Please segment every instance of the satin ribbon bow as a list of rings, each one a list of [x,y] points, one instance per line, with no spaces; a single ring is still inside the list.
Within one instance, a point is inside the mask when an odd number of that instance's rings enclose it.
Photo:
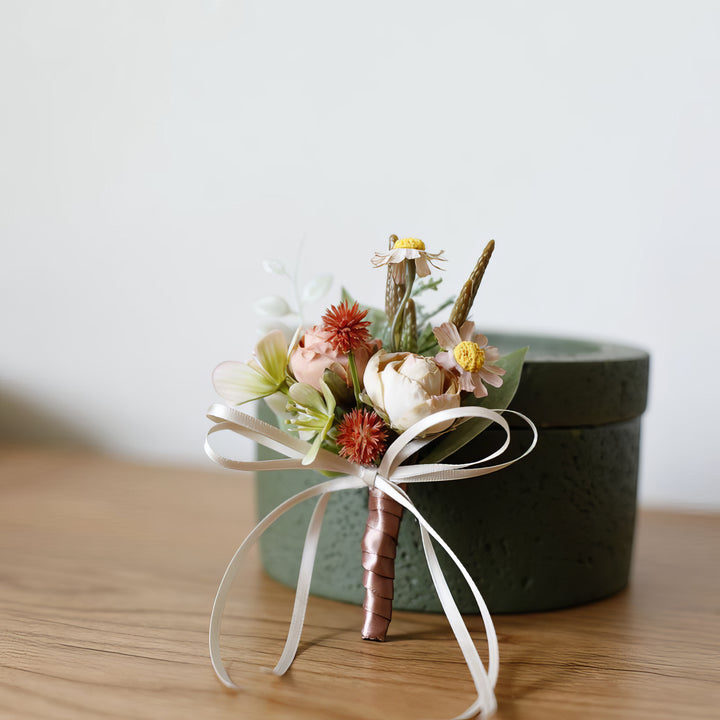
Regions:
[[[496,411],[478,407],[462,407],[440,411],[417,422],[400,435],[387,449],[378,468],[361,466],[321,448],[313,462],[304,465],[303,460],[310,449],[310,444],[253,417],[220,403],[210,406],[207,417],[216,424],[207,432],[205,451],[214,462],[229,469],[251,471],[314,469],[342,474],[298,493],[280,504],[256,525],[233,556],[220,583],[211,614],[209,641],[211,661],[216,674],[225,686],[237,689],[224,667],[220,653],[221,620],[229,590],[248,551],[272,524],[295,505],[314,497],[319,498],[311,517],[303,550],[291,622],[283,652],[273,672],[282,676],[293,662],[300,640],[323,517],[330,494],[344,490],[374,486],[394,499],[417,519],[428,568],[441,604],[469,669],[477,694],[476,702],[452,720],[468,720],[477,716],[487,718],[498,708],[494,692],[499,670],[499,653],[497,637],[489,611],[473,579],[452,550],[416,508],[409,496],[397,485],[427,482],[442,482],[490,474],[509,466],[531,452],[537,441],[537,431],[530,419],[515,411]],[[434,438],[418,438],[423,432],[444,421],[472,418],[489,419],[505,431],[505,441],[497,451],[474,462],[459,464],[444,463],[404,465],[405,461]],[[447,584],[436,555],[432,538],[442,547],[458,568],[473,594],[484,623],[488,646],[488,667],[486,671]],[[211,435],[226,429],[282,454],[284,459],[260,461],[235,461],[216,453],[209,441]],[[514,414],[527,422],[533,433],[532,444],[521,455],[511,460],[488,466],[477,467],[500,456],[509,447],[510,429],[501,412]]]

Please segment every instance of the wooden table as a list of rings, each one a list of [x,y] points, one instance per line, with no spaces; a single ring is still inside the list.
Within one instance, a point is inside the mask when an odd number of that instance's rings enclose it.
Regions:
[[[245,687],[239,694],[224,689],[215,678],[208,659],[207,628],[213,596],[227,561],[253,523],[252,478],[238,473],[139,466],[101,457],[44,450],[5,448],[0,453],[0,718],[124,718],[143,719],[336,718],[359,719],[451,718],[475,699],[467,670],[444,616],[396,612],[387,644],[359,640],[360,609],[353,606],[312,597],[299,655],[289,673],[280,679],[268,673],[282,649],[294,593],[264,576],[253,558],[244,583],[236,583],[224,626],[223,653],[232,676]],[[645,511],[640,515],[632,584],[628,591],[607,600],[572,609],[540,614],[495,616],[502,654],[498,688],[499,720],[720,718],[720,516]],[[483,635],[478,617],[468,617],[469,627],[482,649]]]

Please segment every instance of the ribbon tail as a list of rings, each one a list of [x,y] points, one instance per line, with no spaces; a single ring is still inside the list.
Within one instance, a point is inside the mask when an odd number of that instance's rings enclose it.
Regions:
[[[499,650],[497,636],[488,608],[470,574],[453,551],[422,515],[407,494],[394,483],[378,477],[376,483],[382,490],[395,499],[416,517],[421,527],[421,536],[428,566],[445,613],[464,656],[478,693],[477,701],[454,720],[465,720],[480,713],[482,717],[488,717],[495,712],[497,705],[493,689],[497,681],[499,666]],[[432,537],[439,543],[460,571],[474,596],[482,617],[486,632],[489,656],[487,674],[480,658],[445,580],[430,539]]]
[[[231,586],[248,552],[267,529],[271,526],[286,512],[296,505],[312,497],[346,489],[364,487],[363,481],[357,478],[341,477],[318,484],[298,493],[279,505],[257,524],[236,551],[225,572],[217,591],[211,614],[209,633],[209,647],[211,663],[218,678],[227,688],[239,689],[237,685],[231,680],[223,664],[220,651],[220,637],[222,617]],[[318,517],[321,523],[322,511]]]
[[[281,676],[289,669],[295,657],[301,636],[305,617],[312,576],[324,514],[330,495],[329,491],[320,496],[308,526],[297,584],[293,612],[286,642],[282,655],[273,671],[276,675]]]
[[[453,720],[468,720],[475,717],[479,714],[483,718],[488,718],[495,713],[497,706],[494,689],[456,604],[440,566],[429,534],[425,528],[421,526],[421,536],[428,567],[439,599],[458,643],[472,677],[477,693],[477,700],[462,713],[456,716]]]

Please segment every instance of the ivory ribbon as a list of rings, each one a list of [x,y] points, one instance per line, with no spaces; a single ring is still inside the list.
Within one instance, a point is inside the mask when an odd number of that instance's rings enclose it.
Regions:
[[[343,476],[321,482],[298,493],[276,507],[250,532],[231,560],[220,583],[212,610],[209,635],[210,656],[215,673],[225,686],[236,689],[223,664],[220,652],[221,621],[229,590],[248,551],[274,522],[294,506],[310,498],[319,497],[309,524],[303,551],[290,627],[283,652],[273,672],[282,676],[293,662],[300,640],[323,517],[330,495],[335,492],[366,487],[377,488],[395,500],[417,519],[428,568],[441,604],[469,669],[477,694],[476,702],[452,720],[490,717],[497,707],[494,691],[499,671],[499,653],[497,637],[489,611],[473,579],[452,550],[425,519],[398,483],[442,482],[490,474],[507,467],[530,453],[537,443],[537,430],[529,419],[517,411],[504,410],[496,411],[478,407],[464,407],[442,410],[419,421],[399,436],[388,448],[379,467],[361,466],[321,448],[314,460],[306,465],[303,460],[310,448],[310,444],[257,419],[221,403],[210,406],[207,417],[216,424],[207,432],[205,452],[217,464],[230,469],[248,471],[312,469],[338,473]],[[404,465],[404,461],[434,438],[418,438],[422,432],[443,421],[471,418],[489,419],[505,430],[505,441],[498,450],[477,461],[461,464],[444,463]],[[432,538],[444,549],[462,574],[475,599],[484,623],[488,646],[488,667],[486,671],[445,579],[436,555]],[[216,453],[209,441],[210,435],[226,429],[285,455],[283,459],[260,461],[235,461]],[[510,427],[501,413],[512,413],[526,421],[533,433],[532,443],[519,457],[493,465],[477,467],[500,456],[509,447]]]

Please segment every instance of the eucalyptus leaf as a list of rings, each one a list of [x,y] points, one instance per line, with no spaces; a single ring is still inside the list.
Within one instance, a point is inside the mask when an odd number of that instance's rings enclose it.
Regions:
[[[292,312],[287,302],[281,296],[266,296],[253,302],[253,307],[257,314],[267,316],[282,317],[288,315]]]
[[[282,261],[274,259],[267,259],[262,261],[261,265],[266,273],[270,274],[283,275],[287,274],[284,266]]]
[[[515,394],[520,381],[524,361],[528,348],[525,347],[500,358],[495,364],[505,369],[506,373],[503,377],[503,385],[499,388],[488,387],[489,395],[479,400],[470,394],[462,404],[466,406],[477,406],[495,410],[505,409],[509,406]],[[429,451],[422,459],[422,463],[433,463],[440,462],[460,449],[487,428],[492,422],[487,419],[473,419],[465,422],[441,437],[431,445]]]
[[[317,276],[305,285],[302,291],[302,300],[305,302],[315,302],[324,296],[327,292],[332,284],[333,276],[330,274],[323,274]]]

